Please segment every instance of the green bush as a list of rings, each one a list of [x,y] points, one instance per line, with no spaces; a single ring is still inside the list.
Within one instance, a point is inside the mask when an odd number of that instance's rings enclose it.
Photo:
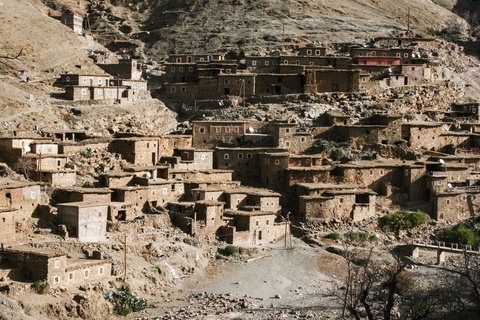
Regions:
[[[87,148],[81,152],[81,155],[86,158],[90,158],[93,157],[94,153],[92,149],[91,148]]]
[[[34,284],[36,291],[40,294],[46,294],[50,291],[50,287],[48,283],[46,281],[42,280],[39,280],[34,283]]]
[[[396,213],[392,214],[388,214],[382,217],[380,221],[382,225],[391,225],[399,229],[411,229],[420,225],[424,224],[426,221],[426,216],[423,212],[419,211],[413,212],[406,210],[401,210]]]
[[[333,233],[330,233],[327,237],[332,240],[338,240],[342,237],[340,233],[335,232],[331,232]]]
[[[452,229],[448,228],[444,228],[444,233],[443,240],[448,242],[466,244],[476,246],[479,244],[479,232],[475,229],[466,225],[462,222],[460,223]]]
[[[338,160],[337,161],[342,159],[345,155],[345,153],[343,149],[342,148],[338,148],[336,149],[332,152],[332,156],[334,160]]]
[[[328,141],[324,140],[320,143],[320,149],[321,151],[325,151],[326,153],[330,154],[331,150],[332,150],[332,146],[330,145]]]
[[[229,245],[225,247],[224,251],[227,256],[235,255],[237,252],[237,248],[235,246]]]
[[[117,293],[116,306],[117,313],[123,316],[126,316],[132,312],[140,311],[148,307],[148,303],[146,299],[135,297],[131,292],[131,288],[127,285],[123,285],[121,288],[117,289]]]
[[[350,231],[346,236],[350,241],[359,242],[374,242],[378,240],[377,236],[373,234],[371,234],[367,232],[358,232]]]

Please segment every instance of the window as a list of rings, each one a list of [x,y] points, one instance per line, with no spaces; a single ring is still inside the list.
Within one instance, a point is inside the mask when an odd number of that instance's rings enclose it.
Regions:
[[[200,58],[199,61],[202,62],[204,61],[204,58]]]
[[[107,95],[110,95],[110,89],[107,89],[106,91]]]
[[[408,58],[408,53],[404,53],[404,58]]]
[[[225,132],[228,133],[230,132],[230,128],[229,127],[225,127]]]
[[[171,191],[175,191],[175,186],[173,183],[171,186]]]
[[[84,277],[87,278],[89,277],[89,269],[85,269],[84,272]]]
[[[441,185],[441,181],[439,179],[437,182],[437,185]]]
[[[247,155],[247,159],[251,159],[252,158],[252,154],[248,153]]]
[[[255,67],[257,63],[254,59],[252,62],[253,67],[254,65]]]
[[[83,78],[83,83],[87,83],[87,78]]]
[[[305,142],[306,140],[305,136],[304,138],[303,136],[301,139],[301,142]]]
[[[266,220],[266,225],[269,225],[269,220]]]
[[[473,163],[471,166],[471,169],[475,169],[475,165]]]
[[[396,53],[396,57],[401,57],[401,54],[400,53]]]
[[[68,280],[70,281],[74,279],[74,273],[72,272],[71,271],[68,275]]]
[[[156,191],[154,190],[152,190],[151,193],[152,196],[156,196]]]
[[[279,165],[280,163],[281,162],[277,159],[276,161],[275,159],[275,165]]]
[[[300,65],[300,61],[298,59],[296,62],[296,65]]]
[[[285,133],[290,133],[290,129],[288,128],[286,128],[285,131]]]
[[[446,202],[447,205],[451,204],[450,203],[450,199],[447,199]]]
[[[70,81],[70,77],[67,76],[66,78],[66,82],[69,82]]]
[[[179,67],[179,72],[183,72],[183,67]]]
[[[206,157],[205,154],[202,154],[201,156],[201,160],[205,160]]]
[[[369,175],[372,176],[373,176],[373,170],[370,170]]]
[[[179,192],[183,192],[183,187],[181,187],[183,186],[179,187]]]
[[[186,92],[186,87],[181,87],[181,91],[183,92]]]
[[[54,268],[59,268],[60,266],[60,261],[55,261],[54,264]]]
[[[205,133],[205,128],[201,128],[199,129],[200,133]]]
[[[363,56],[363,54],[364,53],[360,52],[359,51],[358,56],[362,57],[360,56]]]
[[[312,50],[307,50],[307,55],[311,55],[312,54]]]
[[[286,147],[289,147],[290,146],[290,142],[288,141],[286,141],[285,144]]]
[[[54,279],[54,283],[59,283],[60,281],[60,277],[59,276],[55,276]]]
[[[229,84],[229,80],[225,80],[224,82],[225,84]]]
[[[97,91],[99,96],[100,94],[101,96],[102,91],[100,89]]]
[[[86,95],[86,89],[82,89],[81,92],[82,95]]]
[[[189,67],[188,69],[190,73],[191,72],[193,71],[193,67]]]
[[[231,69],[227,69],[225,70],[227,74],[231,74]]]
[[[171,87],[171,92],[176,92],[176,87]]]
[[[239,128],[238,127],[234,127],[234,130],[233,128],[234,133],[238,133],[239,132]]]
[[[216,133],[220,133],[221,132],[221,128],[220,127],[216,127],[215,130]]]
[[[171,67],[171,71],[174,72],[175,72],[175,67]]]
[[[102,84],[102,79],[100,77],[98,80],[98,84]]]
[[[316,50],[315,53],[315,55],[320,55],[320,50]]]
[[[416,70],[415,69],[415,67],[412,67],[412,71]]]
[[[104,273],[104,267],[99,267],[98,271],[99,275],[103,275]]]
[[[380,175],[383,175],[384,173],[384,171],[382,170],[380,170]]]
[[[269,61],[265,61],[265,65],[268,66],[269,65]]]
[[[405,170],[405,176],[408,176],[409,172],[408,170]]]
[[[229,154],[224,154],[224,159],[227,159],[225,160],[229,159]]]
[[[256,220],[256,226],[259,226],[259,222],[260,221]]]
[[[243,159],[243,153],[239,153],[238,156],[239,159]]]
[[[462,201],[465,201],[466,200],[466,196],[464,194],[461,198]]]
[[[287,65],[288,64],[288,60],[284,60],[284,64]]]
[[[167,188],[163,188],[163,193],[164,195],[167,194]]]

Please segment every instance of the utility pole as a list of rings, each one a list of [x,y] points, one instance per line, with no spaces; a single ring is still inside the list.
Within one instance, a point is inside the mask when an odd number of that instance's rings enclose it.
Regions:
[[[283,42],[285,45],[285,20],[284,19],[282,20],[283,26]]]
[[[42,159],[42,155],[41,151],[39,155],[38,170],[38,181],[40,182],[42,181],[41,177],[42,171],[42,163],[41,165]],[[31,178],[27,177],[25,178],[29,179]]]
[[[292,236],[291,229],[291,223],[289,218],[290,212],[287,215],[287,219],[289,232],[290,246],[293,250]]]
[[[124,242],[124,263],[125,267],[124,272],[124,282],[126,282],[127,276],[127,236],[125,233]]]
[[[119,86],[120,88],[119,81],[119,74],[117,74],[117,103],[120,103],[119,94]]]
[[[284,246],[286,249],[287,245],[287,240],[288,226],[289,212],[287,215],[287,219],[285,221],[285,237]]]

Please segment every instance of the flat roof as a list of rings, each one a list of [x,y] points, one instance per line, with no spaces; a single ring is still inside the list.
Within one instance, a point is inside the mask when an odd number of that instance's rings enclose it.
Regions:
[[[85,194],[105,194],[114,192],[107,188],[87,188],[78,187],[74,188],[69,188],[65,189],[65,191],[70,192],[75,192]]]
[[[364,168],[385,167],[400,167],[404,166],[421,168],[425,166],[425,164],[417,161],[405,161],[393,159],[384,159],[380,160],[365,160],[353,161],[348,163],[342,164],[338,164],[337,167],[344,168]]]
[[[90,207],[103,206],[107,206],[110,204],[106,203],[88,202],[71,202],[67,203],[58,203],[57,206],[68,207],[77,207],[81,208]]]
[[[229,216],[253,216],[272,215],[276,215],[276,212],[258,211],[252,211],[234,210],[228,209],[224,211],[224,215]]]
[[[128,172],[132,172],[145,171],[159,169],[167,169],[171,167],[167,165],[155,165],[153,166],[136,166],[124,167],[123,169]]]
[[[36,185],[39,185],[39,183],[35,182],[26,181],[14,180],[7,178],[0,178],[0,189],[10,189],[19,188]]]
[[[51,249],[39,248],[32,247],[24,245],[19,245],[21,246],[16,246],[4,248],[3,251],[5,253],[10,253],[27,254],[29,253],[38,255],[50,258],[64,256],[68,255],[67,254],[67,253],[60,251]]]
[[[366,188],[366,186],[364,186],[356,184],[344,184],[324,183],[297,183],[296,186],[304,188],[308,190],[327,189],[347,189],[362,188]]]
[[[224,193],[229,194],[243,194],[243,193],[256,196],[280,197],[282,195],[281,194],[268,189],[257,188],[249,187],[240,187],[238,188],[225,190]]]

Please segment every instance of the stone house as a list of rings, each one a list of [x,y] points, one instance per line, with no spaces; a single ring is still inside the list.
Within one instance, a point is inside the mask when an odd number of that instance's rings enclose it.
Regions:
[[[168,62],[173,63],[190,63],[205,62],[220,61],[224,60],[224,54],[210,53],[206,54],[173,54],[169,55]]]
[[[57,190],[57,192],[55,195],[57,202],[86,202],[103,203],[107,203],[107,204],[111,202],[111,197],[112,191],[107,188],[79,188],[69,188]]]
[[[187,180],[187,181],[191,180],[214,181],[232,181],[232,175],[234,174],[234,170],[215,169],[203,170],[197,170],[175,169],[169,170],[169,175],[168,180],[178,180],[182,181]]]
[[[273,144],[271,140],[273,138],[269,135],[261,135],[262,131],[267,133],[267,129],[264,122],[225,121],[193,121],[193,147],[198,148],[229,147],[239,147],[246,144],[248,145],[255,144],[256,146],[267,147],[271,147]]]
[[[411,64],[413,56],[413,49],[409,48],[365,48],[353,47],[349,49],[350,56],[353,58],[354,63],[361,59],[365,57],[378,57],[387,58],[392,57],[401,59],[401,64]]]
[[[83,18],[73,13],[63,13],[60,19],[61,23],[72,29],[77,34],[82,34],[83,32]]]
[[[58,143],[54,142],[35,142],[31,144],[31,152],[35,154],[50,155],[55,155],[59,153],[58,150]]]
[[[121,79],[130,80],[140,80],[142,77],[142,65],[135,59],[119,59],[117,64],[99,64],[97,65],[107,73],[116,78],[117,76]],[[141,88],[146,91],[146,82],[141,82],[145,84],[145,88]]]
[[[284,152],[284,150],[279,148],[228,148],[216,147],[214,154],[214,167],[220,169],[228,169],[233,170],[232,179],[238,180],[245,184],[245,182],[254,181],[259,181],[261,178],[261,168],[259,160],[259,154],[264,153]]]
[[[337,185],[335,184],[311,183],[296,184],[299,206],[298,211],[299,216],[305,221],[320,220],[330,220],[335,219],[342,220],[349,219],[357,221],[373,217],[375,213],[376,194],[371,190],[363,186],[351,184],[343,184]]]
[[[152,165],[156,165],[159,159],[158,140],[154,138],[150,137],[135,137],[131,138],[121,138],[113,140],[110,146],[110,148],[113,152],[121,154],[123,159],[135,165],[146,166]]]
[[[402,124],[402,138],[408,142],[408,146],[415,149],[422,148],[430,150],[435,150],[439,149],[440,137],[443,131],[447,131],[450,125],[443,123],[431,123],[427,122],[423,123],[417,123],[409,122]]]
[[[222,199],[225,204],[226,209],[236,210],[257,211],[261,211],[279,213],[281,209],[280,202],[281,194],[264,189],[244,187],[234,189],[224,190]]]
[[[304,152],[312,146],[314,139],[311,133],[304,130],[300,130],[295,123],[282,122],[276,121],[270,125],[273,137],[274,137],[274,146],[280,148],[287,149],[289,152],[296,153]]]
[[[110,80],[110,75],[86,74],[71,74],[67,73],[60,75],[60,83],[66,86],[70,86],[93,87],[111,87]]]
[[[115,188],[129,186],[133,186],[135,183],[135,177],[136,177],[135,173],[129,172],[110,172],[100,176],[101,185],[108,188]]]
[[[15,242],[16,238],[15,234],[16,234],[15,218],[17,215],[17,209],[5,207],[0,207],[0,245],[6,245],[11,244]]]
[[[18,221],[25,218],[31,217],[38,205],[43,203],[40,187],[37,183],[26,181],[19,181],[6,178],[0,178],[0,207],[4,207],[13,208],[18,210],[15,220]]]
[[[124,207],[126,211],[122,212],[121,220],[132,220],[141,215],[146,211],[146,205],[150,198],[151,191],[148,186],[135,187],[129,186],[131,187],[121,187],[111,188],[113,192],[112,197],[112,205],[117,206]]]
[[[187,148],[193,148],[193,135],[164,135],[159,137],[158,136],[159,156],[160,159],[163,156],[173,156],[176,148],[182,149]]]
[[[176,149],[174,156],[161,158],[161,163],[170,165],[174,169],[199,170],[206,170],[213,169],[213,154],[214,150],[207,150],[191,148],[187,148],[183,149]]]
[[[0,156],[1,160],[11,165],[15,164],[21,156],[30,153],[32,149],[31,145],[35,143],[45,143],[49,144],[54,142],[52,138],[35,137],[2,137],[0,140]]]
[[[82,85],[74,86],[69,85],[65,87],[65,96],[67,100],[78,101],[93,100],[106,101],[113,102],[118,100],[120,104],[140,100],[140,91],[133,89],[129,89],[129,87],[114,87],[92,86],[86,86]]]
[[[360,88],[360,78],[361,70],[355,69],[352,70],[348,69],[310,69],[305,71],[305,81],[304,92],[307,93],[330,92],[357,92]]]
[[[108,211],[108,203],[84,202],[71,202],[67,203],[57,204],[59,222],[67,227],[68,232],[70,237],[75,237],[82,241],[97,241],[103,239],[106,235],[106,230]]]
[[[432,218],[438,221],[455,222],[477,216],[478,214],[478,209],[480,205],[480,189],[477,187],[471,187],[465,188],[456,188],[438,192],[431,193],[431,201],[434,207],[433,211]]]
[[[67,254],[61,251],[24,246],[16,246],[3,249],[1,253],[15,269],[19,270],[24,277],[32,281],[45,280],[51,287],[66,286],[78,286],[87,283],[97,282],[110,280],[112,271],[112,262],[108,260],[90,259],[67,259]]]
[[[73,187],[76,183],[76,170],[72,169],[62,169],[58,170],[52,169],[46,169],[48,170],[43,170],[39,173],[40,181],[44,182],[51,186],[62,187]],[[33,176],[36,177],[36,175]]]

